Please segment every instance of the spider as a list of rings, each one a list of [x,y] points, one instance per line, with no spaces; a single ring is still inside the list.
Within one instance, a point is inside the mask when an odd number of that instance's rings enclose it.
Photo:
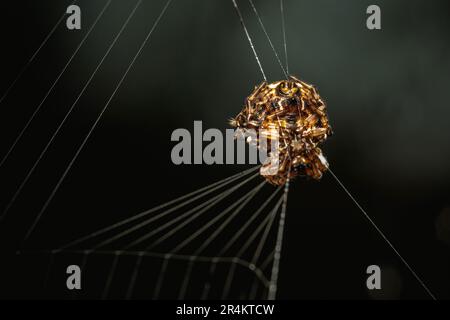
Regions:
[[[263,164],[259,173],[270,183],[274,185],[284,185],[286,181],[298,177],[308,177],[319,180],[328,167],[327,161],[319,147],[332,133],[326,112],[326,105],[319,95],[315,87],[298,79],[291,75],[287,80],[283,80],[271,83],[263,82],[246,98],[244,108],[236,117],[230,120],[230,124],[234,127],[245,132],[251,129],[258,132],[257,143],[263,133],[272,132],[266,135],[267,143],[265,147],[269,157]],[[274,161],[268,161],[274,157],[278,157],[276,174],[273,174]],[[276,138],[279,144],[271,143]]]

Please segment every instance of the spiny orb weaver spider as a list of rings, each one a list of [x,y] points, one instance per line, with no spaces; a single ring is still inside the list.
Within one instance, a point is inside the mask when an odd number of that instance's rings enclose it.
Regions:
[[[319,180],[329,166],[319,147],[332,133],[326,112],[326,106],[314,86],[306,83],[290,75],[289,79],[271,83],[263,82],[246,98],[244,107],[240,113],[230,121],[231,125],[244,132],[251,129],[257,132],[256,143],[260,138],[261,132],[272,132],[266,136],[267,142],[265,146],[269,155],[260,170],[260,174],[269,182],[274,185],[284,185],[288,178],[292,179],[298,176],[309,177]],[[273,161],[267,161],[272,157],[278,157],[276,174],[270,174],[273,165]],[[277,138],[278,144],[269,142]]]

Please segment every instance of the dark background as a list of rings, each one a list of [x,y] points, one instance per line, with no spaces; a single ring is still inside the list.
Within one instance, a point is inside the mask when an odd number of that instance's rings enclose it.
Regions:
[[[316,85],[327,103],[329,115],[335,134],[323,148],[333,170],[428,286],[438,299],[450,298],[450,233],[449,180],[450,142],[448,90],[450,69],[449,18],[449,1],[375,1],[382,9],[382,31],[369,31],[366,27],[366,9],[373,1],[310,1],[285,1],[287,38],[290,73]],[[26,248],[29,252],[54,248],[83,235],[242,170],[244,165],[176,166],[170,162],[171,132],[178,127],[192,129],[194,120],[202,120],[205,128],[228,128],[227,119],[239,112],[244,99],[262,79],[251,51],[230,1],[186,1],[174,0],[46,212]],[[430,297],[331,176],[327,173],[321,182],[295,181],[291,186],[281,264],[278,299],[369,299],[376,298],[426,299]],[[2,251],[0,293],[3,298],[40,298],[44,296],[37,285],[27,281],[31,278],[42,279],[46,257],[32,254],[32,259],[20,259],[14,254],[29,225],[43,204],[118,82],[165,2],[158,0],[143,3],[85,93],[70,118],[28,183],[0,228]],[[0,172],[1,204],[6,205],[96,66],[134,5],[134,1],[114,0],[48,98],[36,118]],[[0,107],[0,152],[4,155],[94,20],[106,0],[81,0],[82,30],[69,32],[62,23]],[[4,2],[0,23],[2,68],[0,87],[2,94],[70,3],[66,1]],[[284,77],[246,0],[238,2],[270,82]],[[274,44],[282,57],[281,19],[278,1],[254,0]],[[365,284],[367,265],[381,265],[383,289],[375,294],[367,291]]]

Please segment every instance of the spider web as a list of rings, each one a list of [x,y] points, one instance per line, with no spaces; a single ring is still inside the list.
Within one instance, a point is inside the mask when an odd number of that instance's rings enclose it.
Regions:
[[[110,259],[110,265],[101,278],[97,277],[97,287],[101,288],[101,297],[106,298],[117,295],[114,291],[114,282],[118,274],[122,274],[122,269],[130,269],[126,290],[119,290],[128,298],[138,297],[191,299],[224,298],[267,298],[275,284],[271,276],[271,267],[276,251],[269,248],[274,248],[278,240],[275,236],[286,199],[281,187],[273,187],[265,188],[266,182],[259,179],[258,167],[254,167],[219,181],[80,238],[49,252],[49,263],[46,283],[51,276],[53,267],[59,262],[64,264],[77,255],[82,270],[88,270],[91,264],[99,265]],[[151,283],[145,282],[145,288],[139,288],[140,279],[154,276]],[[151,266],[150,270],[142,266],[147,264]]]
[[[133,260],[129,281],[126,285],[126,298],[133,298],[141,278],[146,276],[141,267],[150,261],[152,265],[160,265],[159,271],[152,270],[151,274],[155,276],[151,298],[157,299],[161,297],[178,298],[260,298],[275,297],[279,258],[288,190],[288,183],[282,193],[280,188],[266,187],[266,182],[259,179],[258,167],[254,167],[104,228],[48,252],[49,263],[44,283],[47,287],[56,265],[78,257],[82,271],[89,270],[111,259],[106,277],[98,287],[102,287],[101,298],[107,298],[114,294],[114,283],[129,259]],[[91,135],[102,116],[170,4],[168,0],[121,79],[47,200],[35,218],[25,235],[22,247],[26,244]],[[104,55],[36,161],[31,168],[2,214],[2,219],[6,216],[32,174],[51,145],[92,80],[142,2],[138,0]],[[60,73],[12,145],[2,162],[6,161],[12,151],[79,50],[110,4],[110,0],[105,5]],[[182,277],[174,281],[173,274]],[[147,288],[144,297],[150,296]],[[172,283],[174,288],[166,290]],[[237,281],[240,286],[233,286]]]
[[[283,188],[267,187],[265,182],[258,179],[259,174],[256,167],[236,174],[77,239],[56,249],[47,252],[49,260],[44,282],[47,286],[54,274],[52,270],[59,264],[67,265],[67,261],[77,258],[89,282],[98,282],[97,297],[107,298],[118,296],[129,298],[141,297],[157,299],[162,298],[218,298],[222,299],[231,298],[251,299],[260,298],[276,299],[276,294],[289,188],[289,180]],[[172,1],[168,0],[91,128],[53,190],[26,233],[22,248],[26,244],[97,125]],[[2,214],[0,219],[3,219],[77,103],[142,2],[138,0],[118,33],[82,90]],[[7,159],[64,72],[109,5],[108,0],[81,42],[0,163],[0,167]],[[285,66],[284,67],[253,2],[248,0],[285,76],[289,75],[283,0],[279,0],[283,34]],[[386,237],[333,172],[329,169],[331,174],[368,220],[433,299],[433,294]],[[267,78],[236,0],[231,0],[264,80]],[[1,102],[45,44],[62,20],[61,18],[32,57],[1,98]],[[99,273],[96,268],[109,271]],[[130,275],[119,278],[118,274]]]

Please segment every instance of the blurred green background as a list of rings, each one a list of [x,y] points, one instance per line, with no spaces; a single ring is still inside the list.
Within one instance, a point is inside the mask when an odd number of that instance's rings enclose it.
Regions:
[[[446,1],[285,0],[286,31],[290,73],[316,86],[327,103],[330,121],[336,134],[322,147],[334,171],[438,298],[450,298],[450,181],[450,139],[448,90],[450,73],[450,3]],[[112,102],[95,132],[40,224],[32,244],[35,248],[50,248],[241,170],[240,166],[175,166],[170,162],[171,132],[179,127],[193,129],[193,120],[202,120],[205,128],[228,128],[227,119],[239,112],[245,98],[262,78],[231,1],[173,0],[166,14]],[[297,181],[292,184],[281,267],[279,297],[287,299],[310,298],[342,299],[347,298],[428,298],[427,294],[329,174],[321,182]],[[14,207],[1,235],[6,250],[14,251],[28,225],[45,200],[113,90],[163,6],[165,1],[144,1],[82,98],[65,128],[56,140]],[[96,66],[136,2],[113,0],[111,5],[56,86],[25,136],[0,172],[1,202],[7,203]],[[0,152],[5,153],[104,5],[104,0],[81,0],[82,30],[69,32],[62,24],[27,71],[0,106]],[[5,2],[0,26],[3,64],[0,87],[3,92],[67,7],[70,1],[46,1]],[[239,5],[269,81],[283,78],[282,72],[248,2],[240,0]],[[253,0],[268,32],[283,61],[281,20],[279,1]],[[378,263],[387,274],[383,284],[385,291],[375,294],[367,292],[365,267]],[[366,28],[366,7],[371,4],[380,5],[382,14],[382,30],[371,31]],[[4,296],[28,296],[26,285],[14,293],[4,290]],[[18,279],[13,262],[7,279]]]

